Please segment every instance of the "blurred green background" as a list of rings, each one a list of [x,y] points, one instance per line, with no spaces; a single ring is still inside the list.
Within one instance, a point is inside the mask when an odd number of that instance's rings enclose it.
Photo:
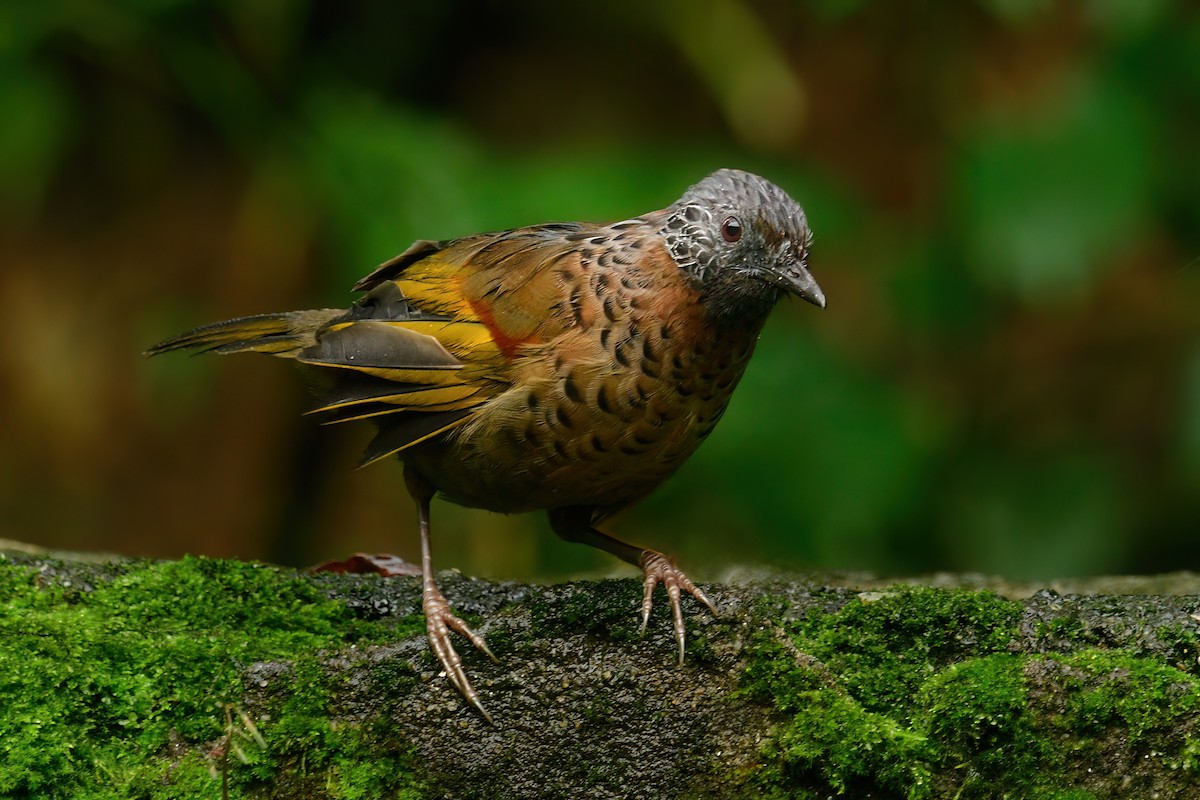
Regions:
[[[611,527],[625,539],[670,551],[697,577],[716,577],[733,564],[882,571],[975,570],[1020,578],[1200,568],[1200,17],[1196,3],[1006,0],[949,3],[685,1],[592,4],[465,2],[62,2],[5,4],[0,14],[0,536],[54,546],[167,557],[189,552],[307,564],[364,549],[417,557],[414,513],[395,463],[352,470],[370,429],[319,428],[300,416],[308,401],[290,365],[260,356],[142,359],[144,347],[193,325],[248,313],[349,304],[354,280],[413,241],[561,219],[614,220],[664,206],[713,168],[752,169],[782,185],[805,206],[817,239],[811,265],[830,300],[824,313],[798,301],[780,305],[722,425],[673,481]],[[507,517],[435,504],[435,564],[493,577],[550,579],[611,567],[609,556],[556,541],[541,515]]]

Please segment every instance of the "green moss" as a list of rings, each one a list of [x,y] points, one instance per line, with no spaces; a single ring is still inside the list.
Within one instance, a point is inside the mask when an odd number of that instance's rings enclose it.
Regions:
[[[1116,766],[1119,775],[1164,768],[1195,772],[1200,766],[1200,725],[1193,724],[1200,701],[1200,681],[1185,672],[1140,654],[1092,649],[1069,655],[1040,655],[1012,652],[1019,606],[989,594],[927,589],[907,589],[860,596],[831,613],[815,610],[785,628],[760,632],[743,680],[743,692],[773,705],[784,719],[764,754],[764,764],[753,780],[765,794],[806,797],[837,795],[917,798],[951,796],[965,798],[1018,797],[1075,800],[1109,795],[1113,787],[1104,785],[1109,769],[1085,770],[1117,740],[1126,760]],[[1070,633],[1065,622],[1054,635]]]
[[[886,716],[866,711],[855,700],[830,689],[820,689],[802,693],[803,707],[765,753],[779,764],[781,777],[785,783],[824,785],[836,793],[862,797],[878,794],[911,798],[929,798],[931,790],[928,747],[924,736],[900,725]]]
[[[948,591],[926,588],[903,588],[881,593],[862,594],[834,614],[811,614],[796,626],[795,643],[802,651],[824,663],[833,672],[838,674],[845,689],[867,709],[901,718],[913,712],[919,687],[942,667],[966,657],[1005,651],[1016,634],[1016,623],[1022,608],[989,592]]]
[[[1131,744],[1137,744],[1155,732],[1174,728],[1181,718],[1194,716],[1200,703],[1200,681],[1190,675],[1172,667],[1123,653],[1097,650],[1089,650],[1057,659],[1067,667],[1061,682],[1068,699],[1063,720],[1064,726],[1077,735],[1100,732],[1115,727],[1121,728]]]
[[[921,798],[932,796],[932,769],[938,754],[931,744],[919,690],[945,666],[968,655],[1002,651],[1013,638],[1020,606],[990,594],[916,588],[860,595],[832,614],[814,610],[792,626],[788,637],[761,635],[744,683],[747,693],[768,700],[791,717],[765,752],[770,766],[759,776],[763,784],[808,787],[811,791]]]
[[[1047,621],[1038,622],[1035,627],[1035,632],[1039,639],[1051,639],[1066,640],[1078,643],[1084,641],[1089,634],[1082,621],[1077,617],[1057,617]]]
[[[1042,771],[1052,769],[1055,749],[1038,729],[1036,716],[1029,709],[1028,690],[1024,674],[1025,657],[1005,654],[996,654],[951,665],[927,681],[921,688],[922,716],[921,727],[927,730],[943,765],[969,765],[959,775],[966,796],[989,797],[1021,792],[1036,794]]]
[[[1200,774],[1200,738],[1189,737],[1185,741],[1177,757],[1168,761],[1168,766],[1174,770],[1183,770],[1195,774]]]
[[[71,580],[0,561],[0,754],[0,797],[140,798],[220,797],[220,782],[213,774],[226,771],[234,787],[268,783],[300,753],[321,752],[325,760],[309,766],[327,772],[332,786],[351,773],[346,760],[363,749],[363,733],[329,731],[329,688],[321,677],[324,654],[357,642],[363,644],[403,634],[393,623],[366,623],[356,618],[343,603],[330,600],[303,577],[254,564],[189,558],[178,562],[140,564],[117,569],[115,576],[81,588]],[[262,748],[247,732],[231,737],[224,708],[243,702],[245,670],[255,663],[287,661],[293,671],[292,691],[282,713],[261,724]],[[382,789],[372,795],[363,776],[356,773],[347,784],[346,797],[385,796]],[[241,755],[226,762],[212,753],[231,743]],[[377,784],[395,790],[396,780]]]
[[[1172,653],[1174,666],[1193,675],[1200,675],[1200,637],[1194,629],[1177,624],[1160,626],[1155,633],[1157,637]]]

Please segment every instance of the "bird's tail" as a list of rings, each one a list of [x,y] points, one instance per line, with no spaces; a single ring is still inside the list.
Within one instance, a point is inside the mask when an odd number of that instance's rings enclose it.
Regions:
[[[294,358],[301,350],[316,344],[316,332],[330,322],[345,313],[345,309],[319,309],[249,316],[202,326],[152,346],[145,353],[151,356],[175,350],[190,349],[200,352],[234,353],[252,351]]]

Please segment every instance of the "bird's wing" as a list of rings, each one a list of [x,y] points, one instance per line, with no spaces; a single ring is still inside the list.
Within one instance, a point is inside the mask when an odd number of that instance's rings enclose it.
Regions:
[[[406,266],[391,281],[410,302],[424,311],[459,321],[482,325],[504,361],[512,362],[523,346],[549,341],[575,324],[570,313],[571,289],[580,273],[582,241],[597,228],[578,224],[554,224],[461,240]]]
[[[421,241],[356,284],[369,292],[344,315],[316,333],[316,344],[297,354],[297,360],[314,368],[324,386],[322,406],[311,413],[324,414],[328,423],[371,418],[380,423],[380,433],[368,448],[364,463],[388,456],[464,423],[486,401],[512,385],[513,363],[525,349],[551,340],[579,322],[573,310],[572,277],[580,275],[580,241],[595,227],[562,223],[439,243]]]

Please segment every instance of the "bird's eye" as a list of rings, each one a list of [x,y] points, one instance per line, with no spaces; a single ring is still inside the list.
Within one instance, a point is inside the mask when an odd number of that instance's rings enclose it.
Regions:
[[[736,242],[741,238],[742,232],[742,226],[739,220],[733,216],[729,216],[722,222],[721,229],[722,238],[727,242],[732,243]]]

